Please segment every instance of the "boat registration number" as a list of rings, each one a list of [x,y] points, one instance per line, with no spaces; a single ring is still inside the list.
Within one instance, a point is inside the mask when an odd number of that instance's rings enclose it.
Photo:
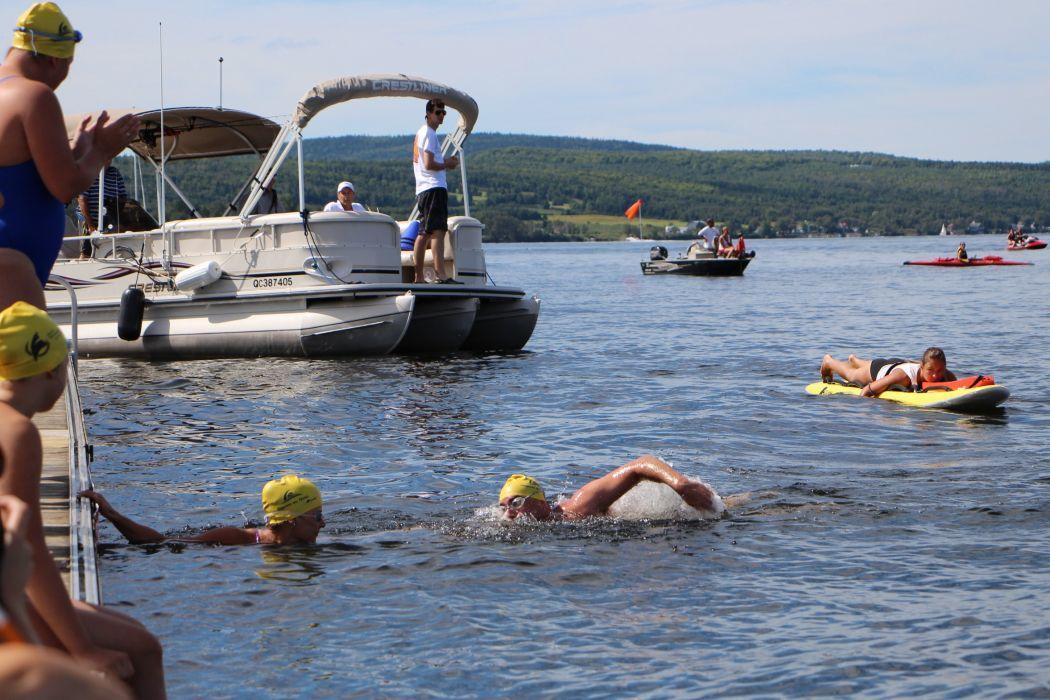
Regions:
[[[278,287],[293,286],[293,281],[291,277],[270,277],[266,278],[261,278],[253,280],[253,287],[258,288],[265,288]]]

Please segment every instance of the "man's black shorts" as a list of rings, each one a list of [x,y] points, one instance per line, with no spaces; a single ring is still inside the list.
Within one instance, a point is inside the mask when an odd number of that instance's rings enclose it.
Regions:
[[[421,231],[427,233],[435,231],[448,231],[448,192],[446,188],[437,187],[425,191],[419,194],[417,199],[420,219],[422,223]]]

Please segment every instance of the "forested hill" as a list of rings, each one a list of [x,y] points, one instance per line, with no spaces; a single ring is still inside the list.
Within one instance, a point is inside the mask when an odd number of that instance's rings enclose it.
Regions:
[[[487,133],[478,133],[470,136],[467,142],[467,156],[487,151],[508,148],[543,148],[578,151],[627,152],[653,152],[681,150],[671,146],[653,145],[627,141],[589,139],[577,137]],[[411,151],[412,133],[398,136],[363,136],[353,135],[308,139],[304,141],[305,156],[309,159],[366,161],[401,160]]]
[[[1050,227],[1050,163],[1030,164],[941,162],[866,153],[803,151],[696,151],[618,141],[526,135],[473,134],[467,145],[473,214],[484,220],[489,240],[540,240],[620,237],[635,232],[622,214],[637,198],[643,199],[647,234],[662,233],[664,224],[711,217],[751,236],[791,236],[824,231],[897,235],[934,234],[947,222],[960,231],[977,221],[989,230],[1003,230],[1020,220],[1027,226]],[[415,200],[410,153],[411,135],[390,137],[351,136],[305,140],[308,207],[318,209],[334,198],[334,186],[343,179],[354,181],[361,203],[403,219]],[[169,171],[204,214],[220,214],[255,164],[245,157],[171,164]],[[297,209],[294,159],[288,160],[277,182],[283,209]],[[462,212],[459,176],[449,177],[452,213]]]

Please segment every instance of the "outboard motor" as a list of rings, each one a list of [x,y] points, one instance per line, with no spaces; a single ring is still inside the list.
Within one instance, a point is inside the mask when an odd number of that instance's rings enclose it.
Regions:
[[[124,341],[134,341],[140,339],[144,310],[146,303],[143,289],[136,287],[129,287],[122,293],[118,318],[118,336]]]
[[[663,246],[657,245],[650,248],[650,260],[653,261],[666,260],[668,256],[668,250]]]

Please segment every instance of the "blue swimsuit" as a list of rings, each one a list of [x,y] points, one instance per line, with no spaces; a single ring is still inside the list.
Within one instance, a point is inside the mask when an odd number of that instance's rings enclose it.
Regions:
[[[0,248],[12,248],[25,254],[32,262],[42,286],[46,283],[61,247],[65,228],[65,210],[63,204],[50,193],[44,184],[33,161],[29,160],[20,164],[0,167],[0,192],[3,196],[3,205],[0,209],[0,220],[5,224],[0,229]]]

